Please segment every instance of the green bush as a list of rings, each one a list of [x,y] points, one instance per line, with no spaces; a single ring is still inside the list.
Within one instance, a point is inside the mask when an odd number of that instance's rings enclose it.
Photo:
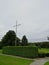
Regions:
[[[31,58],[39,56],[38,55],[38,48],[36,47],[22,46],[16,46],[18,47],[11,46],[7,46],[9,47],[4,47],[3,50],[3,54],[16,55],[17,56],[30,57]]]
[[[40,58],[45,57],[49,57],[49,53],[40,53],[39,52],[38,57],[42,57]]]
[[[46,57],[46,54],[44,53],[39,53],[38,56],[39,57],[41,58]]]

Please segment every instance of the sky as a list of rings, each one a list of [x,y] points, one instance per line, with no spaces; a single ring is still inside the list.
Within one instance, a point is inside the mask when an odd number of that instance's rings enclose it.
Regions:
[[[42,41],[47,41],[47,36],[49,36],[49,0],[0,0],[0,41],[4,35],[5,35],[7,31],[12,30],[16,31],[15,30],[15,27],[12,26],[16,25],[16,20],[18,24],[21,24],[21,26],[17,27],[17,35],[21,40],[22,38],[23,37],[21,36],[26,35],[27,39],[28,37],[29,42],[33,42],[37,41],[35,42]]]

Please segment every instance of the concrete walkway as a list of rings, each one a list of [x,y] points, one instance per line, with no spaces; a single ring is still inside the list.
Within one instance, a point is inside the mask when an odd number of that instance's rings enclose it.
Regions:
[[[45,57],[47,58],[43,58],[35,59],[35,62],[34,62],[29,65],[44,65],[48,60],[49,62],[49,57]]]

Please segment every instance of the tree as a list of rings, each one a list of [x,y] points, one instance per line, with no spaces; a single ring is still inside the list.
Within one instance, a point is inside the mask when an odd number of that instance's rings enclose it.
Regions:
[[[0,40],[0,49],[2,49],[2,45]]]
[[[17,39],[16,37],[17,41],[16,45],[19,46],[20,44],[20,40],[17,36]]]
[[[24,35],[22,39],[22,46],[24,46],[28,45],[28,40],[25,35]]]
[[[49,40],[49,37],[47,37],[47,40]]]
[[[6,36],[5,34],[1,41],[2,42],[2,46],[15,46],[16,35],[14,31],[10,30],[6,33]],[[20,40],[21,39],[17,38],[17,46],[18,44]]]

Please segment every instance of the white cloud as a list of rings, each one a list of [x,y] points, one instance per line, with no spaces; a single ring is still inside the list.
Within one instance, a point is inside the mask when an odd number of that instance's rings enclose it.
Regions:
[[[36,41],[36,39],[41,39],[42,37],[44,41],[46,39],[46,35],[47,37],[49,35],[48,31],[49,33],[49,0],[0,0],[0,31],[3,32],[5,32],[9,30],[10,29],[12,29],[16,30],[11,26],[15,25],[16,19],[17,19],[20,24],[21,22],[21,25],[18,29],[18,36],[21,37],[25,34],[28,38],[30,42],[31,41],[34,41],[32,40]],[[3,35],[1,37],[5,34],[3,33],[2,33]]]

